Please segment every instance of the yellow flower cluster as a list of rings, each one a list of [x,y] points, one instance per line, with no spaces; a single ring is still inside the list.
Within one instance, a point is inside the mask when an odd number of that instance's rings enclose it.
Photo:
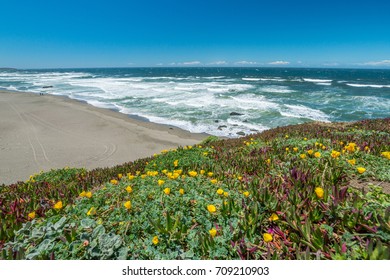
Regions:
[[[147,171],[146,175],[149,176],[153,177],[158,175],[158,171]]]
[[[158,180],[158,185],[160,186],[164,184],[166,182],[163,180]]]
[[[173,162],[174,166],[174,167],[178,167],[178,160],[176,160]]]
[[[332,149],[331,156],[333,158],[338,158],[339,157],[341,153],[337,151],[333,150]]]
[[[171,188],[166,188],[162,191],[167,195],[169,195],[171,190],[169,189]]]
[[[363,167],[358,167],[357,170],[359,174],[362,174],[367,170]]]
[[[34,219],[36,215],[35,211],[32,212],[28,214],[28,218],[32,220]]]
[[[214,228],[213,228],[209,230],[209,232],[212,238],[214,238],[216,236],[217,232],[218,231]]]
[[[273,239],[272,234],[268,233],[264,233],[263,236],[264,241],[267,243],[271,242]]]
[[[355,152],[357,150],[357,146],[356,143],[350,142],[352,143],[350,143],[343,148],[349,152]]]
[[[92,192],[86,192],[84,191],[79,194],[80,197],[84,197],[91,198],[92,196]]]
[[[152,243],[155,245],[157,245],[159,242],[158,236],[154,236],[152,240]]]
[[[112,179],[111,181],[110,179],[110,183],[114,185],[117,185],[118,183],[119,182],[115,179]]]
[[[224,190],[220,188],[217,190],[217,193],[218,195],[222,195],[224,192]]]
[[[270,216],[269,220],[271,221],[275,221],[279,220],[279,218],[277,214],[275,213],[274,213]]]
[[[243,191],[243,195],[246,197],[248,197],[250,195],[249,191],[245,191],[244,193]]]
[[[321,157],[321,153],[319,152],[315,152],[314,155],[314,157],[319,158]]]
[[[356,164],[356,160],[354,159],[350,159],[352,160],[347,160],[349,164],[354,165]]]
[[[131,209],[131,202],[129,201],[127,201],[123,204],[126,209],[129,210]]]
[[[390,151],[384,151],[386,152],[382,152],[381,155],[386,158],[390,160]]]
[[[132,193],[132,191],[133,191],[131,186],[127,186],[126,189],[126,190],[128,193]]]
[[[59,210],[63,208],[63,204],[62,201],[58,201],[53,207],[55,210]]]
[[[211,204],[207,206],[207,210],[211,213],[215,213],[216,211],[216,207],[213,205]]]
[[[324,189],[320,187],[316,187],[314,191],[315,191],[315,193],[319,199],[322,199],[324,195]]]
[[[188,174],[192,177],[196,177],[197,176],[197,172],[195,171],[189,171]]]

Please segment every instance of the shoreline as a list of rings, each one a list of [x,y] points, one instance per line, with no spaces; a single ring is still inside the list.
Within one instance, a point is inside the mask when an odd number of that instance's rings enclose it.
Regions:
[[[88,169],[100,167],[108,167],[150,156],[164,149],[175,148],[179,146],[192,145],[200,142],[209,135],[192,133],[170,125],[158,124],[131,115],[127,115],[114,110],[95,107],[84,101],[75,100],[68,97],[46,94],[42,96],[34,93],[0,90],[0,184],[8,184],[26,180],[32,174],[57,168],[72,167],[82,167]]]

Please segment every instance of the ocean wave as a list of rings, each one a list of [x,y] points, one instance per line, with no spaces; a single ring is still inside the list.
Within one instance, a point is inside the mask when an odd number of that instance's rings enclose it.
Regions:
[[[302,79],[306,82],[321,83],[328,83],[332,82],[332,80],[326,79],[316,79],[308,78],[304,78]]]
[[[262,92],[277,93],[292,93],[296,91],[290,89],[289,87],[285,86],[265,86],[260,88]]]
[[[390,85],[385,85],[369,84],[356,84],[346,83],[346,85],[353,87],[363,87],[378,88],[390,88]]]
[[[288,108],[286,109],[282,109],[279,113],[283,116],[297,118],[304,118],[313,120],[318,121],[329,122],[329,116],[324,113],[321,111],[316,109],[312,109],[308,107],[301,105],[283,105]]]

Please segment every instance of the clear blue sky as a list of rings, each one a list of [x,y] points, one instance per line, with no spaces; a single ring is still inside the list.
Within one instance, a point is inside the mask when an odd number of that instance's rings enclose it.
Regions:
[[[390,1],[386,0],[355,1],[333,0],[303,0],[287,1],[239,0],[235,1],[221,0],[167,0],[163,1],[139,0],[96,0],[92,1],[78,0],[55,1],[51,0],[15,0],[11,1],[1,0],[0,5],[0,67],[35,68],[66,67],[123,67],[146,66],[270,66],[365,67],[390,68]]]

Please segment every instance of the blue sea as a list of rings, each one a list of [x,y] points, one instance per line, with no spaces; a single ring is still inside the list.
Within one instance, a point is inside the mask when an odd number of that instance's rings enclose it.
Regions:
[[[93,106],[117,110],[124,114],[141,117],[152,122],[171,125],[193,132],[230,137],[254,133],[279,126],[315,121],[353,121],[370,118],[390,117],[390,70],[328,69],[262,68],[101,68],[91,69],[0,70],[0,89],[36,93],[43,92],[47,94],[67,96],[70,98],[85,101]]]

